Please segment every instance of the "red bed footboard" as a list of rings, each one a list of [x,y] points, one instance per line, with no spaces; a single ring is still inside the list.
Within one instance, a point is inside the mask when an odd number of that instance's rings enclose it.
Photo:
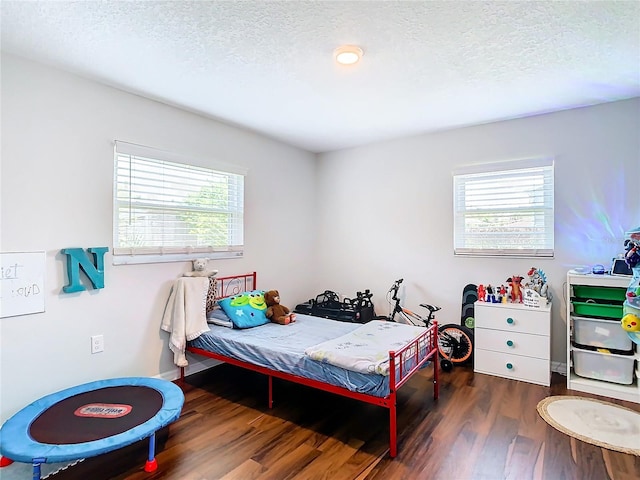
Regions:
[[[389,406],[390,420],[389,428],[390,436],[390,457],[394,458],[397,453],[396,399],[397,390],[403,385],[428,361],[433,361],[434,400],[438,398],[439,394],[438,378],[439,374],[437,335],[438,329],[436,320],[430,327],[425,329],[425,332],[396,352],[389,352],[389,358],[390,364],[389,368],[390,382]]]

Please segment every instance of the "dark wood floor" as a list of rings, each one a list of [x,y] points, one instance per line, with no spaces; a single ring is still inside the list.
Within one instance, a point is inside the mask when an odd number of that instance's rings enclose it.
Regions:
[[[188,378],[189,386],[185,389],[186,401],[181,417],[158,435],[158,470],[150,475],[142,470],[146,456],[146,441],[122,450],[90,459],[53,477],[57,480],[102,479],[141,480],[170,479],[181,480],[282,479],[381,480],[396,479],[497,480],[502,479],[589,480],[636,480],[640,478],[640,458],[599,448],[571,438],[549,426],[537,415],[536,404],[546,396],[567,394],[564,377],[555,374],[550,388],[473,373],[471,367],[459,367],[442,375],[439,401],[432,399],[431,367],[424,369],[400,390],[398,404],[398,456],[393,460],[388,457],[388,410],[274,379],[274,409],[266,407],[267,382],[265,377],[226,364]],[[637,403],[612,401],[639,411]]]

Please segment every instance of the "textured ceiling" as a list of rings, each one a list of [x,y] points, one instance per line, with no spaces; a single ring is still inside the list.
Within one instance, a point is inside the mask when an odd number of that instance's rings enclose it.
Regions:
[[[2,1],[2,51],[55,66],[129,91],[252,130],[313,152],[329,151],[404,136],[640,96],[640,1],[491,1],[170,1]],[[366,51],[361,63],[342,68],[333,63],[332,51],[341,44],[358,44]]]

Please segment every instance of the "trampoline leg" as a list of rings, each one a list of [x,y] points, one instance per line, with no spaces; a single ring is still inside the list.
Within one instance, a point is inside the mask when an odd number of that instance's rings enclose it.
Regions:
[[[5,467],[13,463],[13,460],[7,457],[0,457],[0,468]]]
[[[144,468],[145,472],[154,472],[157,468],[157,461],[155,458],[155,431],[149,438],[149,450],[148,459],[146,463]]]
[[[41,464],[43,460],[44,459],[38,458],[33,460],[33,480],[41,480]]]

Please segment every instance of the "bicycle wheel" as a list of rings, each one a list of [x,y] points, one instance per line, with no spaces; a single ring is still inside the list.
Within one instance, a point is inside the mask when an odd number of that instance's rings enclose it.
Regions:
[[[439,326],[438,343],[438,348],[441,357],[455,364],[463,364],[471,359],[473,352],[473,334],[471,330],[464,326],[452,324]]]

